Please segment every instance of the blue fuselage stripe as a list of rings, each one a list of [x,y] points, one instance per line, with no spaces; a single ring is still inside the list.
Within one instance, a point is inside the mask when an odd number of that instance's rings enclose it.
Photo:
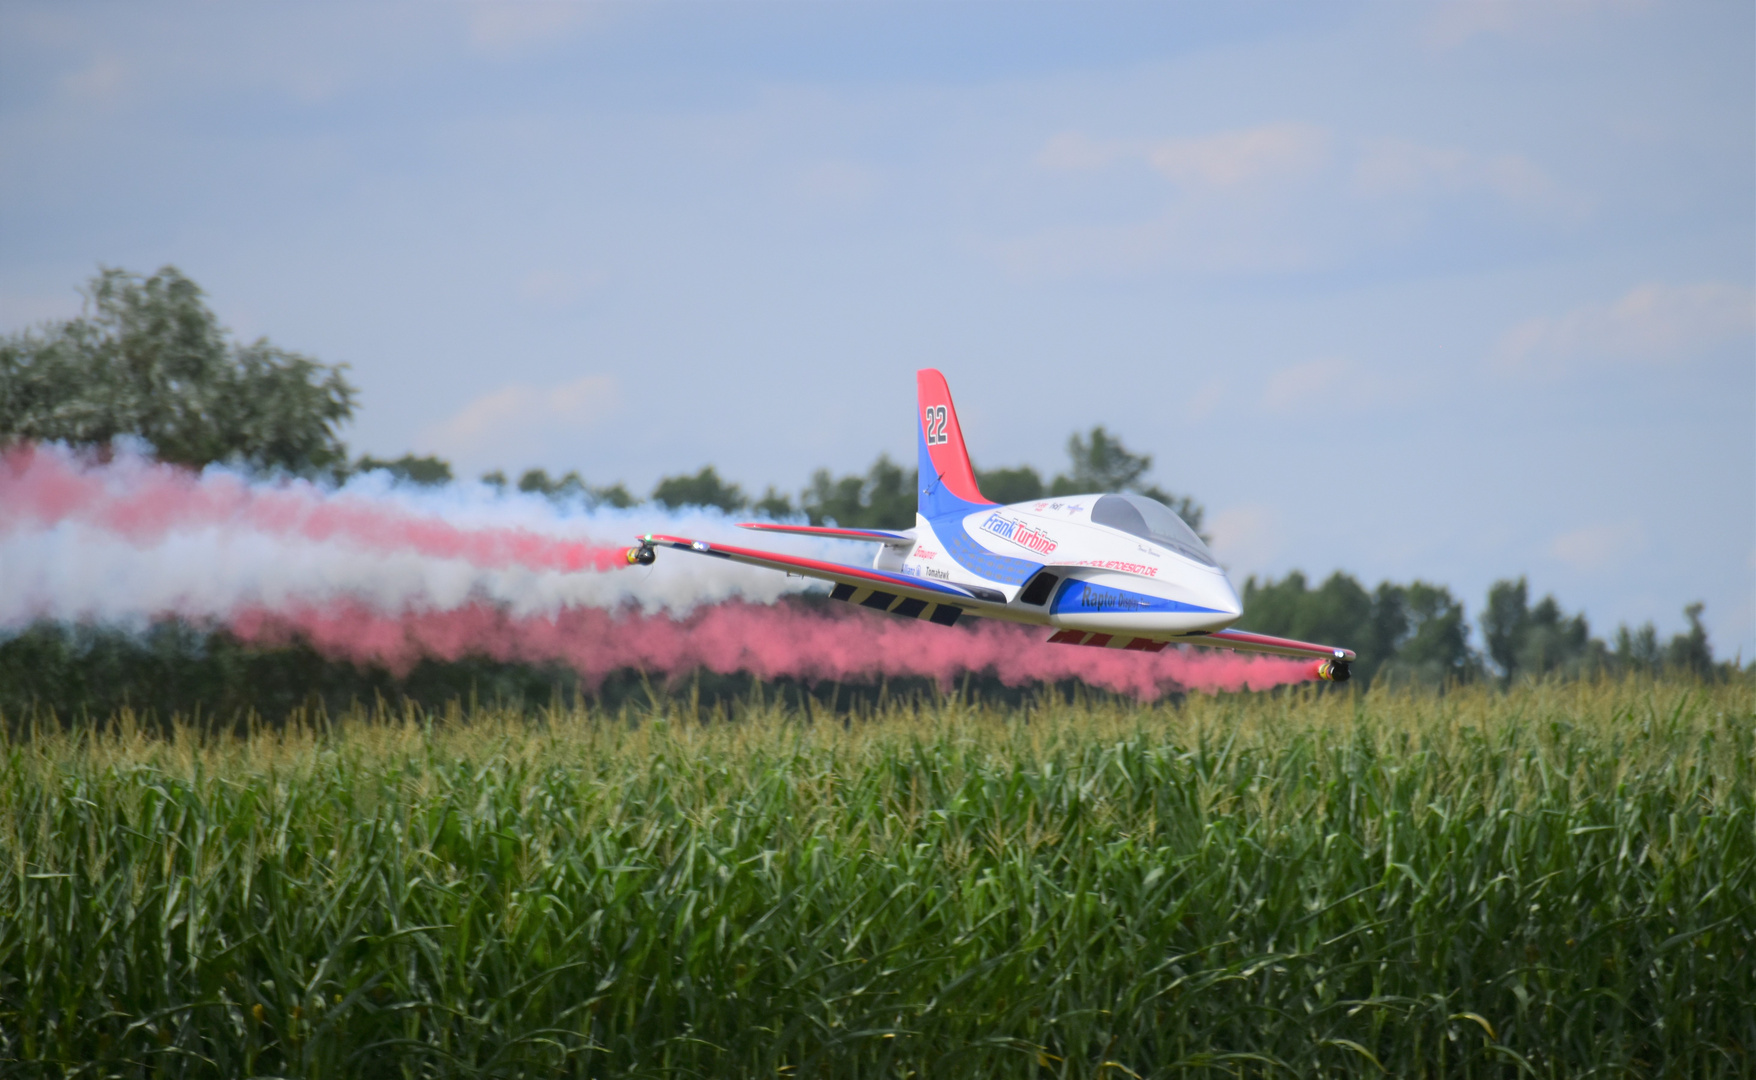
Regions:
[[[1021,585],[1042,568],[1043,564],[993,553],[977,544],[964,528],[962,513],[933,519],[931,525],[943,548],[961,567],[990,581],[1007,585]]]
[[[1051,605],[1051,611],[1058,615],[1112,613],[1207,613],[1222,614],[1215,609],[1186,603],[1166,598],[1078,580],[1068,580],[1061,587]]]

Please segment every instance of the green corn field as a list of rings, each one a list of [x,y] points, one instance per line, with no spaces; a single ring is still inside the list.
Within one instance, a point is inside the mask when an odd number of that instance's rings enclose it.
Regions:
[[[1628,680],[1415,694],[1290,691],[1147,706],[1053,698],[1003,710],[946,695],[834,718],[757,700],[707,716],[682,698],[641,711],[364,715],[233,735],[143,732],[124,714],[95,733],[17,730],[0,745],[0,1076],[1163,1077],[1707,1077],[1756,1075],[1756,689],[1747,681]]]

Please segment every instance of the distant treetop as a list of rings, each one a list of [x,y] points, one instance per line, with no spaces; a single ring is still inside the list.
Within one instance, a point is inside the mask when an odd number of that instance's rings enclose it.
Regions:
[[[348,454],[336,430],[352,417],[356,391],[343,375],[344,365],[326,365],[260,339],[248,344],[231,341],[205,303],[203,290],[168,264],[150,277],[105,267],[87,284],[85,311],[78,317],[0,339],[0,441],[56,441],[105,449],[120,435],[143,439],[161,461],[197,467],[217,460],[305,474],[345,471]]]
[[[356,472],[385,471],[400,481],[422,486],[441,486],[451,483],[454,478],[449,463],[435,456],[418,456],[407,454],[400,458],[388,460],[375,458],[369,455],[361,457],[352,469]]]

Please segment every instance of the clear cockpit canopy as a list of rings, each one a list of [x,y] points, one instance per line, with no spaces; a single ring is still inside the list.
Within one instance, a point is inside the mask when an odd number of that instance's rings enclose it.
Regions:
[[[1217,567],[1217,562],[1196,533],[1170,508],[1151,498],[1130,494],[1108,494],[1097,499],[1090,513],[1090,520],[1096,524],[1111,527],[1172,550],[1204,565]]]

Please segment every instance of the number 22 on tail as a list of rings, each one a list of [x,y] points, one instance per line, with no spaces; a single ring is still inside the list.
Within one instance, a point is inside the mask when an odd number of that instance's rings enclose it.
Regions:
[[[949,441],[946,433],[947,409],[945,405],[927,406],[923,411],[925,438],[928,445],[939,445]]]

